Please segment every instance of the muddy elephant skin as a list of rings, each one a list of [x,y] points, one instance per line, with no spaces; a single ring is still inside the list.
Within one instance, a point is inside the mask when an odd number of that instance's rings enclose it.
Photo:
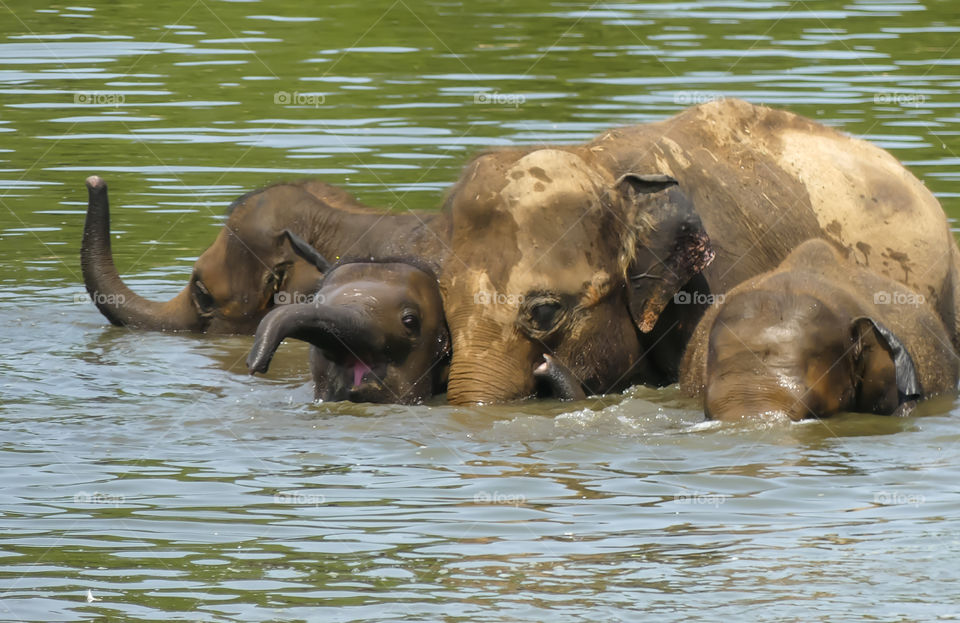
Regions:
[[[453,345],[448,398],[454,404],[489,403],[519,399],[536,394],[534,370],[548,353],[569,370],[588,394],[616,391],[635,383],[660,385],[677,381],[683,350],[712,297],[777,266],[804,240],[822,237],[835,245],[846,259],[896,281],[922,295],[944,324],[951,343],[957,344],[958,251],[941,206],[925,186],[884,150],[799,116],[737,100],[721,100],[694,107],[664,121],[613,130],[584,145],[499,150],[482,154],[469,163],[445,201],[450,230],[450,261],[440,278]]]

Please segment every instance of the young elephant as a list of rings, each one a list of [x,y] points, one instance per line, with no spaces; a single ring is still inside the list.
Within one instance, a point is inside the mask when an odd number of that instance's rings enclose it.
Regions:
[[[921,295],[888,278],[847,261],[828,242],[814,239],[802,243],[775,269],[740,284],[709,309],[697,327],[685,354],[681,370],[681,388],[690,395],[702,397],[707,418],[729,420],[758,415],[785,415],[795,421],[810,417],[823,417],[843,411],[889,414],[906,414],[919,398],[957,389],[958,359],[945,328]]]
[[[430,269],[412,264],[416,260],[397,260],[340,262],[331,269],[324,259],[304,242],[288,232],[288,237],[299,255],[312,262],[326,276],[311,302],[283,305],[269,312],[259,324],[247,363],[251,373],[266,372],[273,356],[282,341],[288,337],[311,343],[310,363],[315,385],[315,398],[319,400],[414,404],[444,390],[450,345],[436,278]]]

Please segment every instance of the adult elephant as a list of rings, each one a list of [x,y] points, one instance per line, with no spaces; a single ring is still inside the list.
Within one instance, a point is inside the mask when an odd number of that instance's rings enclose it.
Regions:
[[[87,179],[89,201],[81,251],[81,264],[86,288],[102,313],[114,324],[144,329],[252,334],[265,314],[279,302],[295,301],[315,293],[322,275],[311,262],[297,255],[289,242],[287,231],[304,240],[327,258],[353,257],[362,258],[418,256],[438,271],[445,248],[442,217],[436,213],[391,213],[365,206],[341,189],[315,180],[279,184],[252,192],[237,199],[228,209],[226,222],[212,245],[196,261],[189,284],[169,302],[154,302],[137,295],[124,284],[113,263],[110,241],[110,217],[106,182],[95,175]]]
[[[800,242],[824,237],[851,259],[922,294],[944,322],[955,345],[958,341],[955,301],[960,256],[941,207],[931,193],[886,151],[796,115],[730,99],[700,105],[660,122],[613,130],[584,145],[498,151],[482,154],[469,163],[445,203],[451,229],[451,255],[440,281],[454,348],[447,395],[455,404],[499,402],[533,395],[537,383],[533,372],[550,353],[591,393],[618,390],[634,382],[675,382],[683,349],[711,297],[779,264]]]

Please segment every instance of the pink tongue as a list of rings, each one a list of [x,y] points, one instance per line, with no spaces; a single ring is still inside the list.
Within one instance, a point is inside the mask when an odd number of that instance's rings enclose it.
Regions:
[[[360,383],[361,385],[363,375],[367,372],[371,371],[370,367],[361,361],[358,360],[354,365],[354,387],[359,387]]]

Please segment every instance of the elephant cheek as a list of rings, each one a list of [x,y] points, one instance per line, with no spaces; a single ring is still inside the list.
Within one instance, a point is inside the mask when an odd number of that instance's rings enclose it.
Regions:
[[[626,307],[610,304],[599,307],[578,322],[578,329],[570,332],[556,349],[555,355],[569,366],[572,372],[591,393],[600,394],[621,390],[630,385],[643,355],[635,328],[629,315],[623,312]]]

